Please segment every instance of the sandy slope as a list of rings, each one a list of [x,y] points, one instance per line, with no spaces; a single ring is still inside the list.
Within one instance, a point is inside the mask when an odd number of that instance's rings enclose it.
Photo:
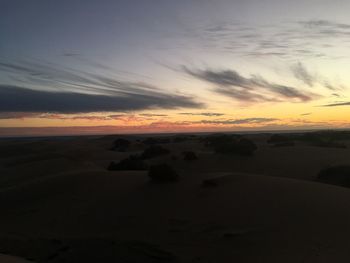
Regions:
[[[3,263],[27,263],[31,262],[24,259],[17,257],[6,255],[4,255],[0,254],[0,262]]]
[[[180,172],[181,180],[174,184],[153,184],[149,182],[145,172],[106,172],[105,165],[112,159],[122,158],[130,153],[116,153],[108,151],[109,140],[104,139],[73,142],[50,143],[50,153],[60,154],[63,159],[53,158],[42,162],[44,173],[38,173],[42,170],[36,162],[45,151],[35,153],[36,158],[15,167],[8,164],[9,158],[1,158],[2,169],[7,172],[2,179],[10,177],[19,172],[26,174],[25,179],[11,182],[0,188],[0,252],[19,256],[39,262],[328,262],[348,262],[350,257],[350,244],[348,240],[350,233],[350,189],[310,181],[311,177],[306,172],[314,171],[324,164],[321,160],[338,161],[345,157],[339,153],[339,158],[330,157],[340,149],[326,153],[323,149],[302,146],[291,149],[273,149],[261,147],[255,157],[250,158],[227,157],[212,155],[200,146],[195,146],[201,160],[191,164],[179,160],[171,162]],[[218,187],[203,187],[202,182],[205,178],[217,178]],[[175,153],[190,147],[185,143],[170,146]],[[263,171],[275,171],[274,176],[252,174]],[[250,174],[233,172],[236,170],[250,171]],[[312,152],[308,166],[304,160]],[[274,161],[268,161],[267,155],[274,155]],[[293,163],[304,167],[285,167]],[[299,153],[307,151],[304,157],[298,157]],[[61,164],[54,167],[52,160]],[[283,166],[287,176],[283,177]],[[292,171],[299,173],[293,176]],[[267,163],[262,165],[265,158]],[[10,158],[19,158],[15,155]]]

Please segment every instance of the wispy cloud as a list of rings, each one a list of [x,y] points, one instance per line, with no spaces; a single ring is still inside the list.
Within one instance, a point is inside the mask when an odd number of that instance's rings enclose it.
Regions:
[[[68,113],[107,112],[119,111],[142,110],[156,108],[164,108],[169,109],[180,108],[198,108],[202,106],[200,103],[195,102],[189,97],[177,95],[169,95],[159,92],[152,91],[148,94],[146,90],[141,93],[131,93],[125,92],[120,94],[108,95],[85,94],[74,92],[56,92],[39,90],[35,90],[14,86],[0,85],[0,112],[45,112]]]
[[[31,118],[35,118],[39,116],[38,113],[28,112],[0,112],[0,119],[20,119]]]
[[[315,80],[314,76],[311,75],[301,62],[299,62],[291,67],[292,71],[295,77],[303,82],[309,86],[313,86]]]
[[[340,29],[349,29],[350,31],[350,24],[334,22],[335,21],[325,20],[310,20],[306,21],[300,21],[299,23],[304,26],[309,28],[318,29],[323,28]]]
[[[195,113],[187,112],[183,112],[178,114],[183,115],[199,116],[205,116],[209,117],[220,116],[226,115],[222,113],[210,112],[205,112]]]
[[[333,103],[322,105],[324,107],[330,107],[345,106],[350,106],[350,102],[335,102],[337,103]]]
[[[110,74],[86,72],[79,70],[63,67],[49,63],[32,62],[19,63],[9,62],[0,62],[0,71],[10,73],[10,76],[14,76],[14,82],[19,85],[8,85],[0,82],[0,112],[49,112],[72,113],[82,113],[100,111],[120,111],[141,110],[159,108],[164,109],[187,108],[202,108],[204,104],[196,101],[192,96],[171,92],[167,92],[144,82],[123,81]]]
[[[55,113],[28,112],[0,112],[0,120],[11,119],[28,119],[33,118],[51,120],[56,120],[73,121],[77,120],[98,121],[118,121],[118,123],[124,123],[126,124],[138,122],[146,122],[153,121],[162,116],[168,116],[161,114],[136,114],[130,113],[110,114],[104,113],[100,114],[86,113],[73,114]]]
[[[300,62],[297,63],[291,66],[291,70],[295,78],[301,81],[310,87],[314,86],[316,83],[330,91],[337,91],[344,90],[344,87],[341,85],[339,85],[332,83],[324,77],[323,77],[318,74],[311,74],[304,64]]]
[[[165,114],[159,114],[147,113],[143,113],[138,115],[141,115],[139,116],[152,117],[166,117],[169,115]]]
[[[287,60],[304,59],[314,58],[335,59],[345,57],[339,50],[339,45],[345,48],[349,48],[350,32],[350,24],[327,20],[307,20],[305,21],[282,21],[273,25],[269,24],[262,25],[223,22],[205,25],[194,30],[193,37],[197,39],[196,45],[202,45],[203,48],[208,50],[229,53],[239,56],[255,57],[276,57]]]
[[[276,118],[261,118],[258,117],[254,118],[248,118],[228,120],[204,120],[200,123],[211,124],[231,125],[252,124],[256,124],[269,123],[280,120]]]
[[[299,90],[296,88],[288,86],[272,83],[257,75],[252,75],[249,77],[244,77],[236,71],[227,69],[228,70],[213,70],[209,69],[201,70],[192,70],[184,66],[182,68],[185,73],[196,78],[216,85],[214,91],[223,95],[228,96],[240,101],[247,102],[282,101],[304,102],[309,101],[318,96],[316,94],[309,92]]]

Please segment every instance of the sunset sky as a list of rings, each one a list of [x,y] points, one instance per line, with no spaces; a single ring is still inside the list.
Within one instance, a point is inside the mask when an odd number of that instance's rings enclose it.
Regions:
[[[0,0],[0,136],[75,134],[222,131],[350,128],[350,73],[350,1],[324,0],[212,0],[128,0],[124,1],[116,0]]]

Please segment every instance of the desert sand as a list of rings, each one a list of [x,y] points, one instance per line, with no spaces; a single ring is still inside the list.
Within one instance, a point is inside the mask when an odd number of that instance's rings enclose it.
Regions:
[[[107,171],[110,161],[116,161],[141,152],[147,147],[141,143],[143,136],[125,136],[133,143],[124,151],[110,151],[112,144],[119,136],[56,138],[4,139],[0,141],[0,262],[186,262],[350,262],[350,188],[318,182],[317,175],[320,170],[333,165],[350,164],[350,148],[318,147],[301,142],[289,147],[274,147],[267,143],[270,134],[245,135],[259,147],[252,156],[245,156],[216,153],[197,139],[161,144],[172,153],[147,160],[147,164],[168,163],[179,173],[179,181],[167,183],[151,183],[146,171]],[[181,157],[182,152],[191,150],[197,154],[198,160],[186,161]],[[203,181],[209,179],[213,184],[203,185]]]

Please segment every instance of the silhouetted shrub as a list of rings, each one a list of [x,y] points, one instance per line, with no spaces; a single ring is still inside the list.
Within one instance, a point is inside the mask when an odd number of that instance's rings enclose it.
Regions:
[[[166,155],[170,153],[171,152],[167,149],[161,146],[157,145],[154,145],[150,146],[146,149],[144,151],[141,156],[142,159],[148,159],[163,155]]]
[[[225,134],[213,134],[202,138],[202,140],[207,147],[214,147],[214,148],[233,141],[237,141],[242,136],[234,134],[229,135]]]
[[[248,156],[253,154],[257,149],[257,148],[256,144],[252,141],[248,139],[244,138],[240,138],[242,139],[235,140],[231,140],[225,143],[216,144],[214,147],[215,152],[219,153],[228,154],[233,154],[244,155]]]
[[[350,140],[350,131],[336,131],[329,130],[325,131],[319,131],[307,133],[306,132],[303,136],[304,138],[317,137],[327,141],[337,141]]]
[[[121,138],[117,138],[119,139],[115,140],[111,149],[111,150],[118,151],[124,151],[129,147],[130,143],[130,141],[126,139]]]
[[[350,140],[350,131],[328,131],[329,137],[334,140]]]
[[[341,132],[323,131],[321,132],[313,132],[305,133],[296,137],[299,141],[302,141],[307,143],[312,146],[320,147],[333,148],[340,148],[344,149],[348,147],[343,143],[338,141],[348,139],[348,133],[346,132],[343,133]]]
[[[302,134],[298,137],[296,138],[300,141],[303,141],[309,143],[319,143],[319,142],[324,140],[327,138],[322,137],[319,133],[315,132],[310,132]]]
[[[145,164],[143,160],[141,160],[139,156],[133,155],[132,155],[127,158],[122,160],[117,163],[115,162],[111,162],[108,168],[108,170],[112,171],[113,170],[147,170],[147,164]]]
[[[252,155],[257,148],[256,144],[252,141],[237,134],[214,134],[206,137],[202,138],[202,142],[204,142],[205,146],[213,148],[215,152],[219,153],[228,154],[248,155]]]
[[[197,155],[192,151],[186,151],[184,152],[183,153],[185,162],[186,161],[193,161],[198,159]]]
[[[170,165],[166,164],[157,164],[159,165],[154,165],[150,167],[148,174],[149,177],[151,178],[152,182],[160,183],[167,182],[172,182],[177,181],[178,177],[178,175],[177,173]]]
[[[350,166],[348,165],[344,165],[340,166],[335,166],[324,169],[319,172],[318,176],[318,180],[322,182],[338,185],[348,187],[350,187]]]
[[[257,149],[257,148],[256,144],[252,141],[246,138],[241,138],[238,142],[238,153],[245,155],[250,155],[254,153]]]

